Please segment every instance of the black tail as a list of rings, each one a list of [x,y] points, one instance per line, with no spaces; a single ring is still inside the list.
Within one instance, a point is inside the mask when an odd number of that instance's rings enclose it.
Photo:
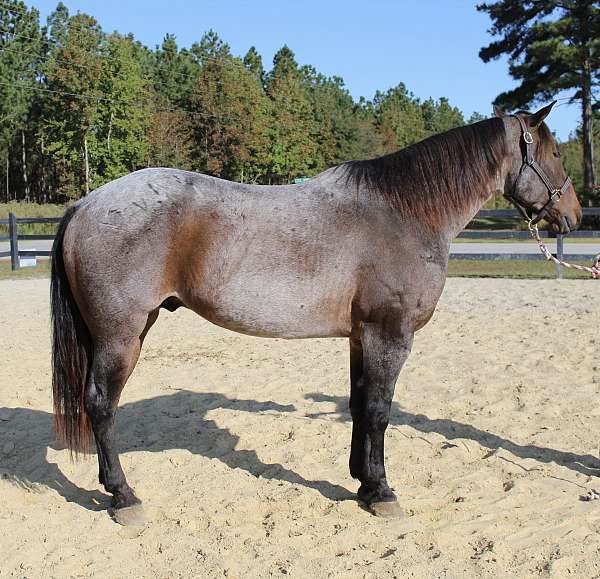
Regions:
[[[91,425],[85,410],[84,401],[85,390],[91,359],[90,337],[88,329],[81,315],[73,296],[65,270],[63,255],[63,241],[66,230],[78,206],[71,206],[66,212],[59,225],[52,250],[51,286],[52,350],[52,383],[56,430],[58,435],[75,455],[88,449],[91,441]]]

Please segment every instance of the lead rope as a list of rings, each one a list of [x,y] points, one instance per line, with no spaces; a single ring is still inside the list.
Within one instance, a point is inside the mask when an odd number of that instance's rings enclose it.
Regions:
[[[548,260],[570,269],[574,269],[590,273],[594,279],[600,279],[600,254],[595,258],[595,262],[593,267],[582,266],[577,264],[573,264],[560,260],[553,255],[541,239],[538,230],[537,224],[532,224],[531,219],[527,222],[530,233],[536,242],[537,242],[542,253],[546,258]]]
[[[567,268],[590,272],[593,279],[600,279],[600,254],[596,255],[593,267],[581,266],[577,264],[572,264],[560,260],[553,256],[547,247],[540,238],[537,224],[532,224],[531,219],[527,221],[529,230],[532,236],[537,242],[542,253],[546,258],[548,260]],[[581,501],[591,501],[600,500],[600,493],[595,489],[590,489],[586,494],[579,497]]]

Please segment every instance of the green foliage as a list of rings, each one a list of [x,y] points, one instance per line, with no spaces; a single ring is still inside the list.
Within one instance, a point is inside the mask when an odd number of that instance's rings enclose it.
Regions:
[[[22,196],[28,199],[30,192],[26,148],[30,140],[31,129],[39,102],[39,93],[25,88],[32,86],[36,88],[41,71],[43,40],[39,25],[39,14],[37,10],[28,8],[23,2],[16,0],[9,0],[0,4],[0,153],[4,175],[8,170],[8,178],[4,181],[6,185],[6,199],[16,197],[17,191],[21,190]]]
[[[25,202],[13,201],[6,203],[0,203],[0,219],[7,219],[9,213],[13,213],[18,217],[62,217],[63,214],[67,207],[65,204],[56,204],[46,203],[42,204],[33,202]]]
[[[314,117],[312,104],[308,94],[303,76],[296,63],[294,53],[285,45],[274,55],[273,68],[266,81],[266,91],[272,103],[272,117],[269,152],[270,162],[270,176],[276,182],[287,182],[296,176],[314,173],[316,169],[317,137],[318,126]]]
[[[150,104],[147,98],[148,82],[142,74],[142,63],[136,46],[131,38],[113,34],[106,37],[93,18],[84,14],[69,17],[64,8],[50,18],[53,24],[50,30],[51,47],[45,68],[46,86],[53,91],[46,101],[47,108],[42,121],[41,132],[45,138],[46,153],[55,169],[56,184],[64,197],[79,198],[88,188],[94,188],[142,166],[148,156],[148,141],[146,136],[150,118]]]
[[[446,97],[441,97],[437,103],[430,98],[422,104],[422,113],[425,120],[425,129],[429,135],[447,131],[453,128],[464,125],[465,121],[462,112],[456,107],[452,107]]]
[[[426,137],[427,133],[426,122],[420,104],[413,94],[409,92],[404,84],[400,83],[397,87],[390,89],[385,93],[377,91],[373,102],[374,111],[378,127],[383,136],[385,151],[390,152],[405,147]]]
[[[3,152],[10,146],[15,131],[25,128],[31,107],[36,96],[34,91],[23,90],[22,86],[30,86],[36,83],[40,72],[41,60],[39,52],[42,47],[43,39],[39,25],[39,14],[37,10],[28,8],[23,2],[16,0],[9,0],[0,4],[0,147]]]
[[[588,196],[584,194],[584,188],[583,169],[581,161],[583,153],[581,130],[578,130],[570,139],[559,145],[562,160],[566,171],[571,177],[576,191],[584,201],[597,201],[600,197],[597,191],[595,196]],[[595,115],[596,122],[594,123],[595,127],[593,134],[593,145],[595,151],[600,151],[600,114]],[[594,160],[595,175],[600,175],[600,157],[596,156]]]
[[[45,138],[46,148],[56,172],[57,186],[67,198],[79,198],[89,185],[85,169],[86,160],[85,156],[86,142],[88,145],[88,162],[91,155],[89,148],[90,133],[95,129],[94,121],[97,115],[99,99],[103,98],[99,83],[103,66],[101,52],[104,39],[98,24],[92,17],[81,13],[69,18],[66,10],[60,9],[60,20],[51,29],[51,48],[44,68],[47,90],[54,91],[47,94],[41,129]],[[80,98],[83,93],[87,98]]]
[[[389,152],[407,146],[434,134],[446,131],[465,124],[464,118],[459,109],[450,105],[447,98],[441,97],[438,102],[431,98],[421,103],[413,94],[409,92],[404,84],[400,84],[384,93],[378,91],[372,104],[372,108],[379,131],[383,139],[384,151]]]
[[[353,100],[340,77],[326,77],[309,65],[299,66],[290,47],[283,46],[274,57],[272,69],[266,71],[261,56],[252,46],[242,58],[232,55],[229,45],[211,29],[189,48],[179,48],[175,36],[166,34],[160,46],[150,49],[128,35],[106,34],[90,14],[72,14],[61,2],[41,29],[38,12],[17,0],[0,3],[0,156],[0,180],[5,199],[36,199],[44,202],[76,199],[108,181],[145,166],[168,166],[200,171],[232,180],[261,183],[286,183],[350,159],[373,157],[398,149],[437,132],[464,124],[463,115],[444,98],[419,101],[403,84],[375,95],[373,101]],[[7,158],[9,190],[5,191]],[[7,25],[10,33],[1,32]]]
[[[361,119],[354,102],[344,85],[343,79],[339,77],[328,78],[320,74],[312,67],[304,66],[301,71],[312,108],[312,114],[315,126],[314,138],[317,146],[314,165],[314,170],[319,171],[337,163],[362,156],[360,148],[365,146],[361,139]],[[371,130],[375,130],[371,124]]]
[[[196,152],[195,169],[234,180],[250,182],[258,181],[266,175],[268,160],[270,104],[255,70],[248,70],[240,59],[232,57],[213,32],[200,43],[205,52],[203,56],[204,65],[191,97],[191,104],[194,114],[191,121],[196,137]]]
[[[198,68],[191,53],[185,50],[179,52],[176,40],[173,35],[167,34],[164,39],[161,47],[157,49],[155,53],[151,53],[152,60],[149,64],[148,74],[153,80],[157,99],[162,105],[171,107],[184,106],[188,101],[199,75]]]
[[[528,105],[532,102],[550,100],[558,91],[580,88],[584,63],[587,58],[592,58],[594,74],[597,80],[600,55],[600,26],[599,9],[596,0],[573,0],[565,2],[554,0],[500,0],[495,2],[478,4],[477,9],[489,13],[493,23],[490,33],[500,38],[481,50],[480,57],[486,62],[504,55],[509,56],[510,74],[522,84],[498,96],[495,102],[514,109]]]
[[[467,124],[471,124],[485,120],[487,117],[476,111],[472,113],[472,114],[467,121]]]
[[[107,40],[102,59],[103,64],[98,83],[100,91],[108,98],[99,102],[94,116],[91,146],[94,170],[93,187],[96,187],[143,166],[148,154],[148,141],[146,136],[150,117],[150,104],[147,98],[147,81],[142,77],[140,64],[136,60],[132,39],[113,34]]]
[[[265,73],[262,61],[262,58],[253,45],[248,51],[244,57],[243,61],[244,65],[249,72],[255,75],[259,82],[262,84],[264,83],[264,77]]]

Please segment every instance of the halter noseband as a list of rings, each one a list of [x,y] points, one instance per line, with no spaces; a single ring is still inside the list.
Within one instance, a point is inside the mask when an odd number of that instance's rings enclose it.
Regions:
[[[571,179],[568,175],[560,188],[555,188],[546,173],[533,157],[531,146],[533,142],[533,138],[524,121],[519,115],[512,115],[518,120],[521,128],[521,136],[525,145],[525,153],[520,171],[515,184],[515,189],[525,167],[531,167],[540,178],[549,191],[549,200],[542,208],[533,219],[529,217],[525,209],[513,195],[506,196],[516,207],[523,216],[531,225],[535,225],[541,221],[558,201],[566,191],[571,183]]]

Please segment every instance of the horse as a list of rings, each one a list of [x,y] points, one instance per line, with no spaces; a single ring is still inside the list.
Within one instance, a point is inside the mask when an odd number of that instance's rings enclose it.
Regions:
[[[74,458],[89,449],[93,435],[97,451],[100,482],[112,497],[111,515],[121,524],[138,524],[144,520],[142,503],[127,482],[121,466],[115,440],[115,413],[122,390],[137,362],[145,337],[162,309],[189,308],[215,325],[247,335],[276,338],[346,337],[350,344],[350,409],[353,422],[349,463],[351,476],[360,482],[357,498],[364,508],[381,517],[399,517],[402,511],[386,477],[383,443],[396,381],[411,350],[414,334],[430,320],[445,284],[451,240],[471,221],[482,205],[498,193],[508,198],[532,221],[544,217],[552,231],[565,234],[579,225],[583,211],[559,158],[557,144],[544,121],[554,103],[533,113],[523,111],[511,116],[497,109],[491,118],[439,134],[380,158],[341,163],[295,186],[241,184],[193,172],[164,168],[145,168],[105,184],[66,210],[53,245],[51,277],[52,381],[56,431]]]

